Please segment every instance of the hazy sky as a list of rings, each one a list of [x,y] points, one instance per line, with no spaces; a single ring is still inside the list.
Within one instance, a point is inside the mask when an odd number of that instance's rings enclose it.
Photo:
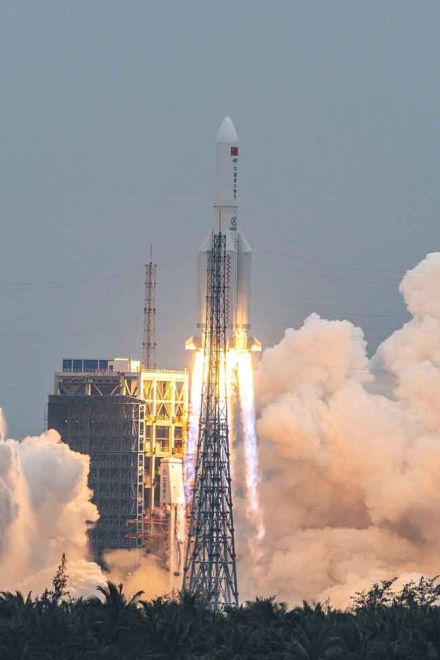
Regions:
[[[371,350],[406,318],[397,287],[402,274],[428,252],[440,249],[440,4],[438,0],[302,1],[215,1],[0,0],[0,206],[1,230],[0,289],[1,348],[0,399],[14,437],[43,430],[46,400],[62,356],[139,356],[142,330],[143,266],[151,239],[158,264],[158,365],[175,369],[188,364],[182,345],[195,326],[195,261],[197,247],[211,222],[214,138],[224,114],[231,115],[240,136],[240,224],[255,250],[253,332],[266,345],[278,340],[287,326],[297,327],[313,310],[329,318],[348,318],[364,327]]]

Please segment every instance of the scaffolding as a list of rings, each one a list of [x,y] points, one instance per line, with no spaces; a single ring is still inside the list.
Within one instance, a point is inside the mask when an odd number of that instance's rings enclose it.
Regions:
[[[95,555],[99,559],[105,549],[139,547],[144,525],[144,465],[143,456],[145,444],[145,403],[134,397],[108,394],[96,395],[53,395],[49,396],[48,417],[49,428],[55,428],[70,448],[90,456],[89,486],[93,492],[92,501],[97,505],[100,515],[99,521],[90,531],[90,539]]]
[[[161,460],[173,457],[183,460],[187,439],[188,411],[188,375],[186,371],[159,370],[145,370],[140,375],[140,392],[145,405],[145,502],[144,541],[150,552],[160,552],[163,545],[167,543],[169,532],[169,520],[160,503]]]
[[[231,606],[238,606],[238,595],[231,484],[227,388],[226,377],[227,337],[226,333],[228,317],[227,296],[229,281],[229,271],[226,250],[226,235],[219,233],[212,236],[212,250],[208,253],[207,274],[206,321],[204,336],[204,368],[203,372],[197,455],[191,513],[186,551],[183,586],[188,591],[203,596],[215,612]]]
[[[64,440],[72,449],[90,456],[89,486],[93,491],[93,500],[100,513],[100,520],[90,532],[90,539],[96,558],[100,559],[105,549],[142,547],[161,554],[169,532],[168,518],[160,503],[160,485],[161,461],[165,458],[182,458],[185,450],[188,418],[188,375],[186,371],[142,370],[132,372],[114,371],[122,366],[138,366],[137,362],[119,358],[112,360],[63,360],[63,371],[55,374],[54,394],[49,396],[48,415],[48,427],[56,429]],[[81,371],[88,365],[98,363],[97,371]]]

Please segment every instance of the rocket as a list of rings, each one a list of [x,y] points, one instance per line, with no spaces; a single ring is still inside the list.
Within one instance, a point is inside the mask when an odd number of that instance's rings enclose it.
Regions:
[[[252,250],[243,233],[238,226],[238,187],[239,145],[237,133],[230,117],[225,117],[218,130],[215,148],[215,187],[213,213],[213,226],[204,239],[198,251],[197,271],[198,307],[198,334],[187,340],[185,346],[187,350],[196,350],[201,346],[206,319],[207,267],[208,255],[212,248],[213,234],[223,233],[226,238],[226,253],[228,273],[227,300],[228,317],[227,324],[227,334],[228,346],[237,350],[261,351],[261,344],[257,339],[249,337],[251,304],[252,256]]]

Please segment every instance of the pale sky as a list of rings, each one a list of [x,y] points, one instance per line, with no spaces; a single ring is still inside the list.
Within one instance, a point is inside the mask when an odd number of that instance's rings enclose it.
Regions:
[[[0,0],[0,211],[1,225],[0,296],[1,344],[0,399],[13,437],[39,433],[45,428],[46,400],[63,357],[139,356],[142,330],[143,267],[151,240],[158,265],[158,363],[163,368],[181,368],[188,364],[182,345],[196,325],[196,251],[211,222],[215,133],[225,114],[231,115],[240,137],[239,222],[254,250],[253,334],[269,346],[278,340],[286,327],[298,327],[313,310],[328,318],[348,318],[365,329],[370,351],[407,318],[397,287],[402,275],[428,252],[440,250],[440,2],[436,1],[274,0],[171,1],[122,0]]]

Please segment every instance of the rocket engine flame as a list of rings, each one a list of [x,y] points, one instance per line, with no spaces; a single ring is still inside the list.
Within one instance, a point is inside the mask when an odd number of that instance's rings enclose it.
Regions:
[[[203,353],[197,350],[195,353],[191,384],[190,407],[187,447],[184,460],[184,485],[185,499],[188,506],[192,498],[192,487],[195,476],[195,470],[200,412],[201,399],[203,376]]]
[[[258,485],[259,485],[258,468],[257,438],[255,426],[254,386],[251,356],[249,351],[230,349],[220,361],[220,368],[221,392],[227,391],[228,415],[231,441],[235,440],[232,432],[235,426],[233,421],[237,390],[243,438],[246,485],[246,515],[249,522],[256,531],[257,540],[261,540],[265,533],[262,515],[259,502]],[[192,498],[192,488],[195,475],[201,396],[203,381],[206,376],[206,367],[202,351],[196,351],[192,374],[191,395],[191,407],[187,448],[184,464],[185,468],[185,497],[188,508]],[[224,386],[226,378],[226,389]]]
[[[246,466],[247,506],[248,517],[255,527],[257,532],[257,539],[260,540],[264,537],[265,531],[259,501],[258,487],[259,483],[257,441],[255,422],[254,387],[251,357],[249,352],[242,351],[237,354],[237,366],[239,389],[239,395],[242,427],[244,439],[244,449]]]

